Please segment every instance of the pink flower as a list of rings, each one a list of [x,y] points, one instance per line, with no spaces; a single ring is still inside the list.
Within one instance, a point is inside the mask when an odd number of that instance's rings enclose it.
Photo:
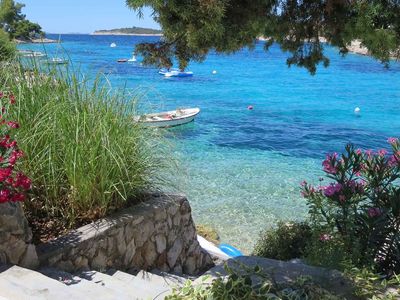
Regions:
[[[369,208],[367,212],[368,216],[372,218],[375,217],[380,216],[382,212],[381,212],[380,208],[376,207],[372,207],[374,208]]]
[[[331,197],[338,193],[342,190],[342,185],[339,183],[336,184],[332,183],[329,185],[324,187],[324,195],[327,197]]]
[[[4,189],[0,190],[0,203],[4,203],[9,201],[10,192],[11,191],[7,189]]]
[[[307,183],[305,180],[303,181],[299,184],[303,187],[304,187],[308,184]]]
[[[13,121],[9,121],[8,123],[7,121],[7,125],[11,127],[12,128],[19,128],[19,124],[18,123]]]
[[[387,154],[387,150],[383,149],[379,149],[381,150],[378,150],[378,155],[382,157],[386,155]]]
[[[320,241],[324,242],[328,241],[332,239],[332,236],[328,234],[321,234],[319,238]]]
[[[337,172],[337,166],[335,166],[336,161],[337,157],[337,153],[333,153],[332,155],[327,155],[325,160],[322,163],[323,169],[326,173],[331,174],[336,174]]]
[[[362,150],[361,149],[357,149],[356,152],[357,155],[362,155]]]
[[[388,144],[389,143],[392,145],[396,144],[398,141],[398,139],[393,137],[389,137],[391,138],[388,138],[387,142],[388,140]]]
[[[9,168],[0,168],[0,182],[4,182],[9,176],[10,178],[10,176],[12,172],[12,168],[8,167]]]

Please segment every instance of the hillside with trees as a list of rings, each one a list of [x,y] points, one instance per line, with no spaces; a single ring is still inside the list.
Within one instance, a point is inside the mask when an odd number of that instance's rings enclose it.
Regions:
[[[104,35],[108,34],[113,35],[125,35],[123,34],[130,35],[158,35],[163,34],[161,30],[147,28],[137,27],[131,27],[129,28],[123,28],[107,30],[98,30],[93,33],[96,35]]]

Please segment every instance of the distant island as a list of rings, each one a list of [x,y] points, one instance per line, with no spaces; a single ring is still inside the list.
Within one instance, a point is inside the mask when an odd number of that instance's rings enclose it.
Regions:
[[[129,28],[123,28],[107,30],[97,30],[92,34],[95,35],[133,35],[152,36],[159,36],[163,35],[161,30],[147,28],[135,27],[131,27]]]

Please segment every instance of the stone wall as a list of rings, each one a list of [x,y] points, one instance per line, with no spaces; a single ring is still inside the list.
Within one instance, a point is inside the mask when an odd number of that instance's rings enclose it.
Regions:
[[[38,259],[35,247],[31,242],[32,237],[32,233],[24,214],[20,203],[7,202],[7,203],[0,203],[0,264],[17,264],[24,267],[30,268],[34,268],[38,266]]]
[[[194,224],[192,219],[190,206],[188,200],[183,195],[151,195],[150,199],[140,204],[125,210],[118,214],[82,227],[60,238],[38,246],[37,248],[41,265],[56,267],[70,272],[79,270],[90,269],[103,270],[110,267],[123,270],[134,268],[149,270],[156,268],[163,271],[195,275],[206,269],[212,265],[211,257],[199,245]]]

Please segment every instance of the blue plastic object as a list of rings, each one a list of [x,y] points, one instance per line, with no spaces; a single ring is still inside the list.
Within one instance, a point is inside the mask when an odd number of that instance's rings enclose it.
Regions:
[[[234,247],[228,244],[220,244],[219,246],[220,250],[224,252],[226,254],[232,257],[234,257],[243,256],[242,252],[237,249]]]

